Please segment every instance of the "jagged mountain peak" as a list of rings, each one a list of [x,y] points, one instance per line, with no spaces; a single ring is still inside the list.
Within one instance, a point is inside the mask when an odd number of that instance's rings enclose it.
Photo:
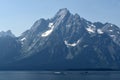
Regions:
[[[12,30],[9,30],[5,31],[1,31],[0,34],[1,37],[7,37],[5,36],[15,37],[15,35],[10,31]]]
[[[59,10],[56,15],[58,16],[67,15],[65,14],[70,13],[68,9],[67,8],[63,8]]]
[[[51,20],[52,22],[56,23],[60,23],[65,21],[67,17],[68,18],[71,14],[67,8],[62,8],[64,9],[60,9]]]
[[[38,20],[33,24],[33,25],[30,30],[34,31],[39,30],[40,27],[43,28],[47,26],[42,27],[40,26],[46,24],[46,20],[42,18]]]
[[[120,49],[120,31],[119,27],[115,26],[114,24],[108,23],[104,24],[100,22],[91,22],[83,18],[82,18],[77,14],[72,14],[68,9],[64,8],[59,10],[53,18],[49,19],[43,19],[43,18],[36,21],[30,29],[24,32],[21,36],[14,40],[15,42],[16,40],[15,48],[17,43],[19,49],[18,50],[20,54],[16,57],[20,60],[17,65],[21,64],[25,66],[26,68],[32,66],[37,66],[39,70],[39,67],[44,66],[41,68],[51,69],[49,68],[56,69],[61,69],[61,67],[65,69],[88,68],[110,68],[114,66],[115,67],[120,67],[120,57],[120,53],[119,55]],[[10,33],[12,32],[9,31],[5,32],[4,33],[12,34]]]
[[[74,20],[75,22],[75,20],[79,22],[81,18],[80,17],[77,13],[75,15],[71,14],[69,10],[67,8],[63,8],[59,10],[53,18],[49,19],[46,20],[42,18],[36,21],[33,25],[30,30],[31,31],[36,32],[34,31],[44,32],[44,31],[49,29],[50,28],[49,25],[52,24],[55,26],[54,28],[56,28],[57,25],[58,27],[60,24],[64,24],[64,22],[67,26],[67,23],[70,23],[69,21],[72,21],[70,19]],[[72,23],[73,25],[73,22],[70,22]]]

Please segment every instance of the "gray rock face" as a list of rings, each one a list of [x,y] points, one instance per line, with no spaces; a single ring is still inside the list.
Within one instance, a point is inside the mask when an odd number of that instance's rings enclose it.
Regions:
[[[20,44],[20,49],[19,53],[21,54],[17,55],[17,60],[13,62],[14,66],[21,66],[21,69],[88,69],[105,68],[119,69],[120,67],[120,53],[119,55],[120,49],[120,28],[110,23],[105,23],[105,24],[98,22],[93,23],[83,18],[82,18],[77,14],[74,15],[69,12],[70,11],[65,8],[64,9],[60,9],[53,18],[47,20],[43,19],[37,20],[31,28],[23,33],[22,35],[17,38],[17,40]]]

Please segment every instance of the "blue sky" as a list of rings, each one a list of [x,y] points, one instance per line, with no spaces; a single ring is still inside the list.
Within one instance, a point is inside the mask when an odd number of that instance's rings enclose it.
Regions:
[[[14,34],[18,36],[19,35],[23,32],[31,27],[35,21],[41,18],[46,18],[44,19],[51,18],[56,14],[56,13],[59,9],[63,8],[67,8],[71,11],[70,12],[74,14],[77,13],[82,17],[90,21],[94,22],[99,21],[105,23],[105,22],[109,22],[118,25],[116,26],[120,26],[120,0],[0,0],[0,31],[4,30],[5,31],[11,29]]]

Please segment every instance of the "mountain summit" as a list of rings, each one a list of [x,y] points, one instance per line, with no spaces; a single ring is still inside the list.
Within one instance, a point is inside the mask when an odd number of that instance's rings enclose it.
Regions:
[[[106,23],[104,24],[100,22],[95,22],[93,23],[83,18],[82,18],[77,14],[71,14],[69,10],[65,8],[63,8],[58,11],[53,18],[45,20],[46,19],[40,19],[36,21],[30,29],[26,31],[20,36],[16,38],[15,39],[16,43],[13,43],[17,45],[18,45],[17,50],[18,51],[15,55],[17,56],[12,57],[12,61],[8,64],[11,65],[11,70],[14,66],[17,69],[102,69],[119,69],[120,67],[120,53],[119,55],[120,49],[120,28],[115,25],[110,23]]]
[[[4,32],[6,31],[1,31],[0,33],[0,37],[2,37],[5,36],[3,37],[8,36],[15,37],[14,33],[13,35],[11,31],[12,30],[7,30],[9,31]]]

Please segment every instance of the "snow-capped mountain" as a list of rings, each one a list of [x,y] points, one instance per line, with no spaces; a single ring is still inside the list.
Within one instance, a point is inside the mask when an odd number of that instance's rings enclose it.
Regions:
[[[120,53],[119,55],[120,49],[120,28],[115,25],[110,23],[106,23],[104,24],[100,22],[95,22],[93,23],[81,17],[77,14],[71,14],[69,10],[65,8],[63,8],[58,11],[53,18],[49,19],[41,19],[37,20],[29,30],[25,31],[22,35],[17,38],[17,42],[20,46],[19,55],[17,55],[16,60],[13,64],[15,66],[21,66],[20,69],[83,69],[108,68],[116,69],[120,68]]]

